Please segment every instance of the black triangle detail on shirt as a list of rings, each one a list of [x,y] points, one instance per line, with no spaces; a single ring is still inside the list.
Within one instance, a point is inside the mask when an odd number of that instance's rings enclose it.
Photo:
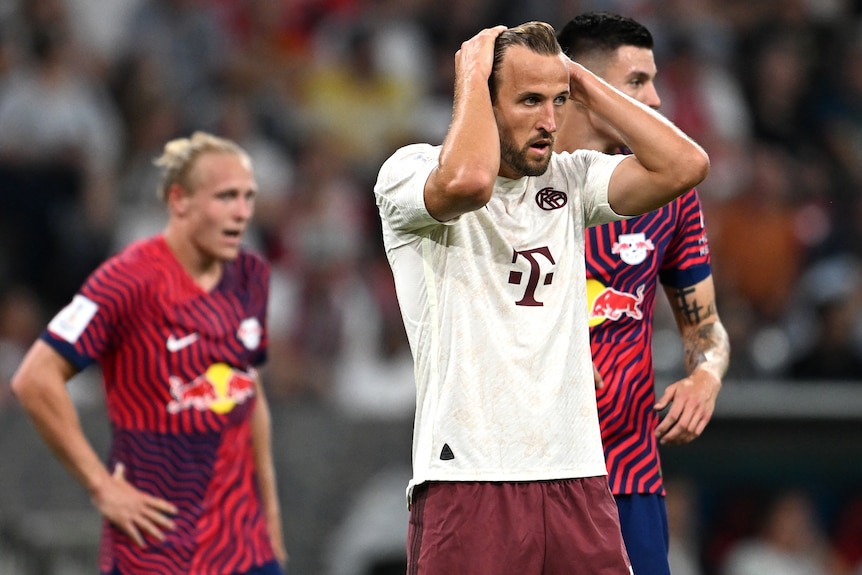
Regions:
[[[451,460],[455,457],[451,449],[448,444],[444,444],[440,456],[440,460]]]

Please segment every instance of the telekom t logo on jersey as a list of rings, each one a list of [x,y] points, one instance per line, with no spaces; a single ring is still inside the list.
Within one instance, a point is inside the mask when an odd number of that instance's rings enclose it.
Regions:
[[[539,285],[551,285],[553,277],[553,272],[542,273],[542,263],[547,262],[554,266],[555,261],[547,246],[523,251],[514,250],[513,254],[512,263],[517,263],[519,258],[523,258],[530,264],[530,272],[527,280],[524,294],[520,300],[516,301],[516,305],[529,306],[543,306],[544,304],[536,299],[536,290]],[[511,271],[509,275],[509,283],[515,285],[521,285],[523,280],[523,273],[519,271]]]

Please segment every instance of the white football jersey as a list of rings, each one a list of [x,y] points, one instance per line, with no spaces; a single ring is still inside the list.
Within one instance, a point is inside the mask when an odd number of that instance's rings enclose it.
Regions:
[[[586,477],[606,475],[597,411],[589,341],[584,254],[584,227],[621,219],[608,205],[607,190],[611,174],[624,156],[585,151],[555,154],[545,175],[514,180],[499,177],[488,205],[443,224],[432,218],[424,204],[424,185],[438,162],[440,147],[416,143],[398,150],[381,168],[375,190],[387,255],[394,274],[398,297],[415,364],[417,395],[413,450],[413,477],[407,490],[427,480],[522,481]]]

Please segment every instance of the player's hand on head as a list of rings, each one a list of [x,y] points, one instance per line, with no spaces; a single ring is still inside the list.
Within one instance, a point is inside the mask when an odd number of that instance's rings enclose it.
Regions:
[[[583,84],[586,76],[593,76],[595,75],[579,63],[575,62],[567,57],[564,58],[568,67],[570,90],[569,99],[573,101],[580,106],[585,106],[588,100],[586,90]]]
[[[463,42],[460,48],[456,53],[456,76],[467,74],[472,70],[486,78],[490,77],[493,66],[494,47],[496,39],[508,27],[504,26],[497,26],[484,29],[470,39]]]
[[[145,547],[147,536],[160,541],[165,539],[165,531],[173,530],[175,525],[171,517],[178,512],[176,506],[165,500],[140,491],[125,479],[125,466],[118,462],[109,480],[93,496],[93,504],[103,516],[124,532],[140,547]]]

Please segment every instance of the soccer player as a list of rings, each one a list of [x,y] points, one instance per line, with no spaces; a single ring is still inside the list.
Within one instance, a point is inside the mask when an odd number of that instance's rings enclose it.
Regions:
[[[562,54],[552,26],[533,21],[515,28],[490,27],[463,43],[455,58],[455,96],[452,121],[442,146],[415,144],[399,149],[382,165],[375,188],[386,252],[394,274],[401,311],[416,365],[417,401],[413,450],[413,476],[409,484],[408,573],[420,575],[495,575],[630,574],[616,507],[608,487],[597,413],[586,310],[584,227],[654,210],[700,182],[708,173],[709,161],[703,150],[663,117],[616,90]],[[611,155],[590,151],[553,154],[554,139],[570,97],[625,134],[633,155]]]
[[[728,337],[717,313],[706,231],[697,192],[693,189],[659,209],[637,217],[587,229],[586,238],[587,289],[592,353],[601,384],[597,391],[598,409],[611,489],[617,501],[624,540],[635,572],[639,575],[668,575],[668,526],[657,442],[672,444],[688,443],[700,435],[710,420],[729,359]],[[629,18],[607,13],[591,13],[578,16],[564,26],[557,37],[568,56],[646,106],[658,109],[660,102],[654,82],[657,71],[653,53],[653,37],[645,27]],[[657,403],[651,350],[654,304],[659,281],[674,313],[684,346],[687,377],[669,385]],[[615,154],[629,144],[625,135],[573,103],[561,126],[556,145],[558,151],[589,149]],[[670,405],[669,412],[659,424],[658,412]]]
[[[269,264],[240,245],[252,215],[257,188],[248,154],[231,141],[200,132],[167,143],[157,163],[164,175],[158,192],[168,207],[168,222],[162,234],[134,243],[102,264],[86,281],[68,305],[58,313],[30,349],[14,377],[11,387],[47,444],[75,478],[89,491],[94,505],[105,519],[100,552],[100,570],[103,575],[130,575],[138,573],[278,575],[286,559],[270,444],[270,415],[257,369],[265,360],[267,347],[266,320],[269,285]],[[107,466],[101,461],[84,434],[65,384],[73,375],[95,361],[101,369],[113,437]]]

